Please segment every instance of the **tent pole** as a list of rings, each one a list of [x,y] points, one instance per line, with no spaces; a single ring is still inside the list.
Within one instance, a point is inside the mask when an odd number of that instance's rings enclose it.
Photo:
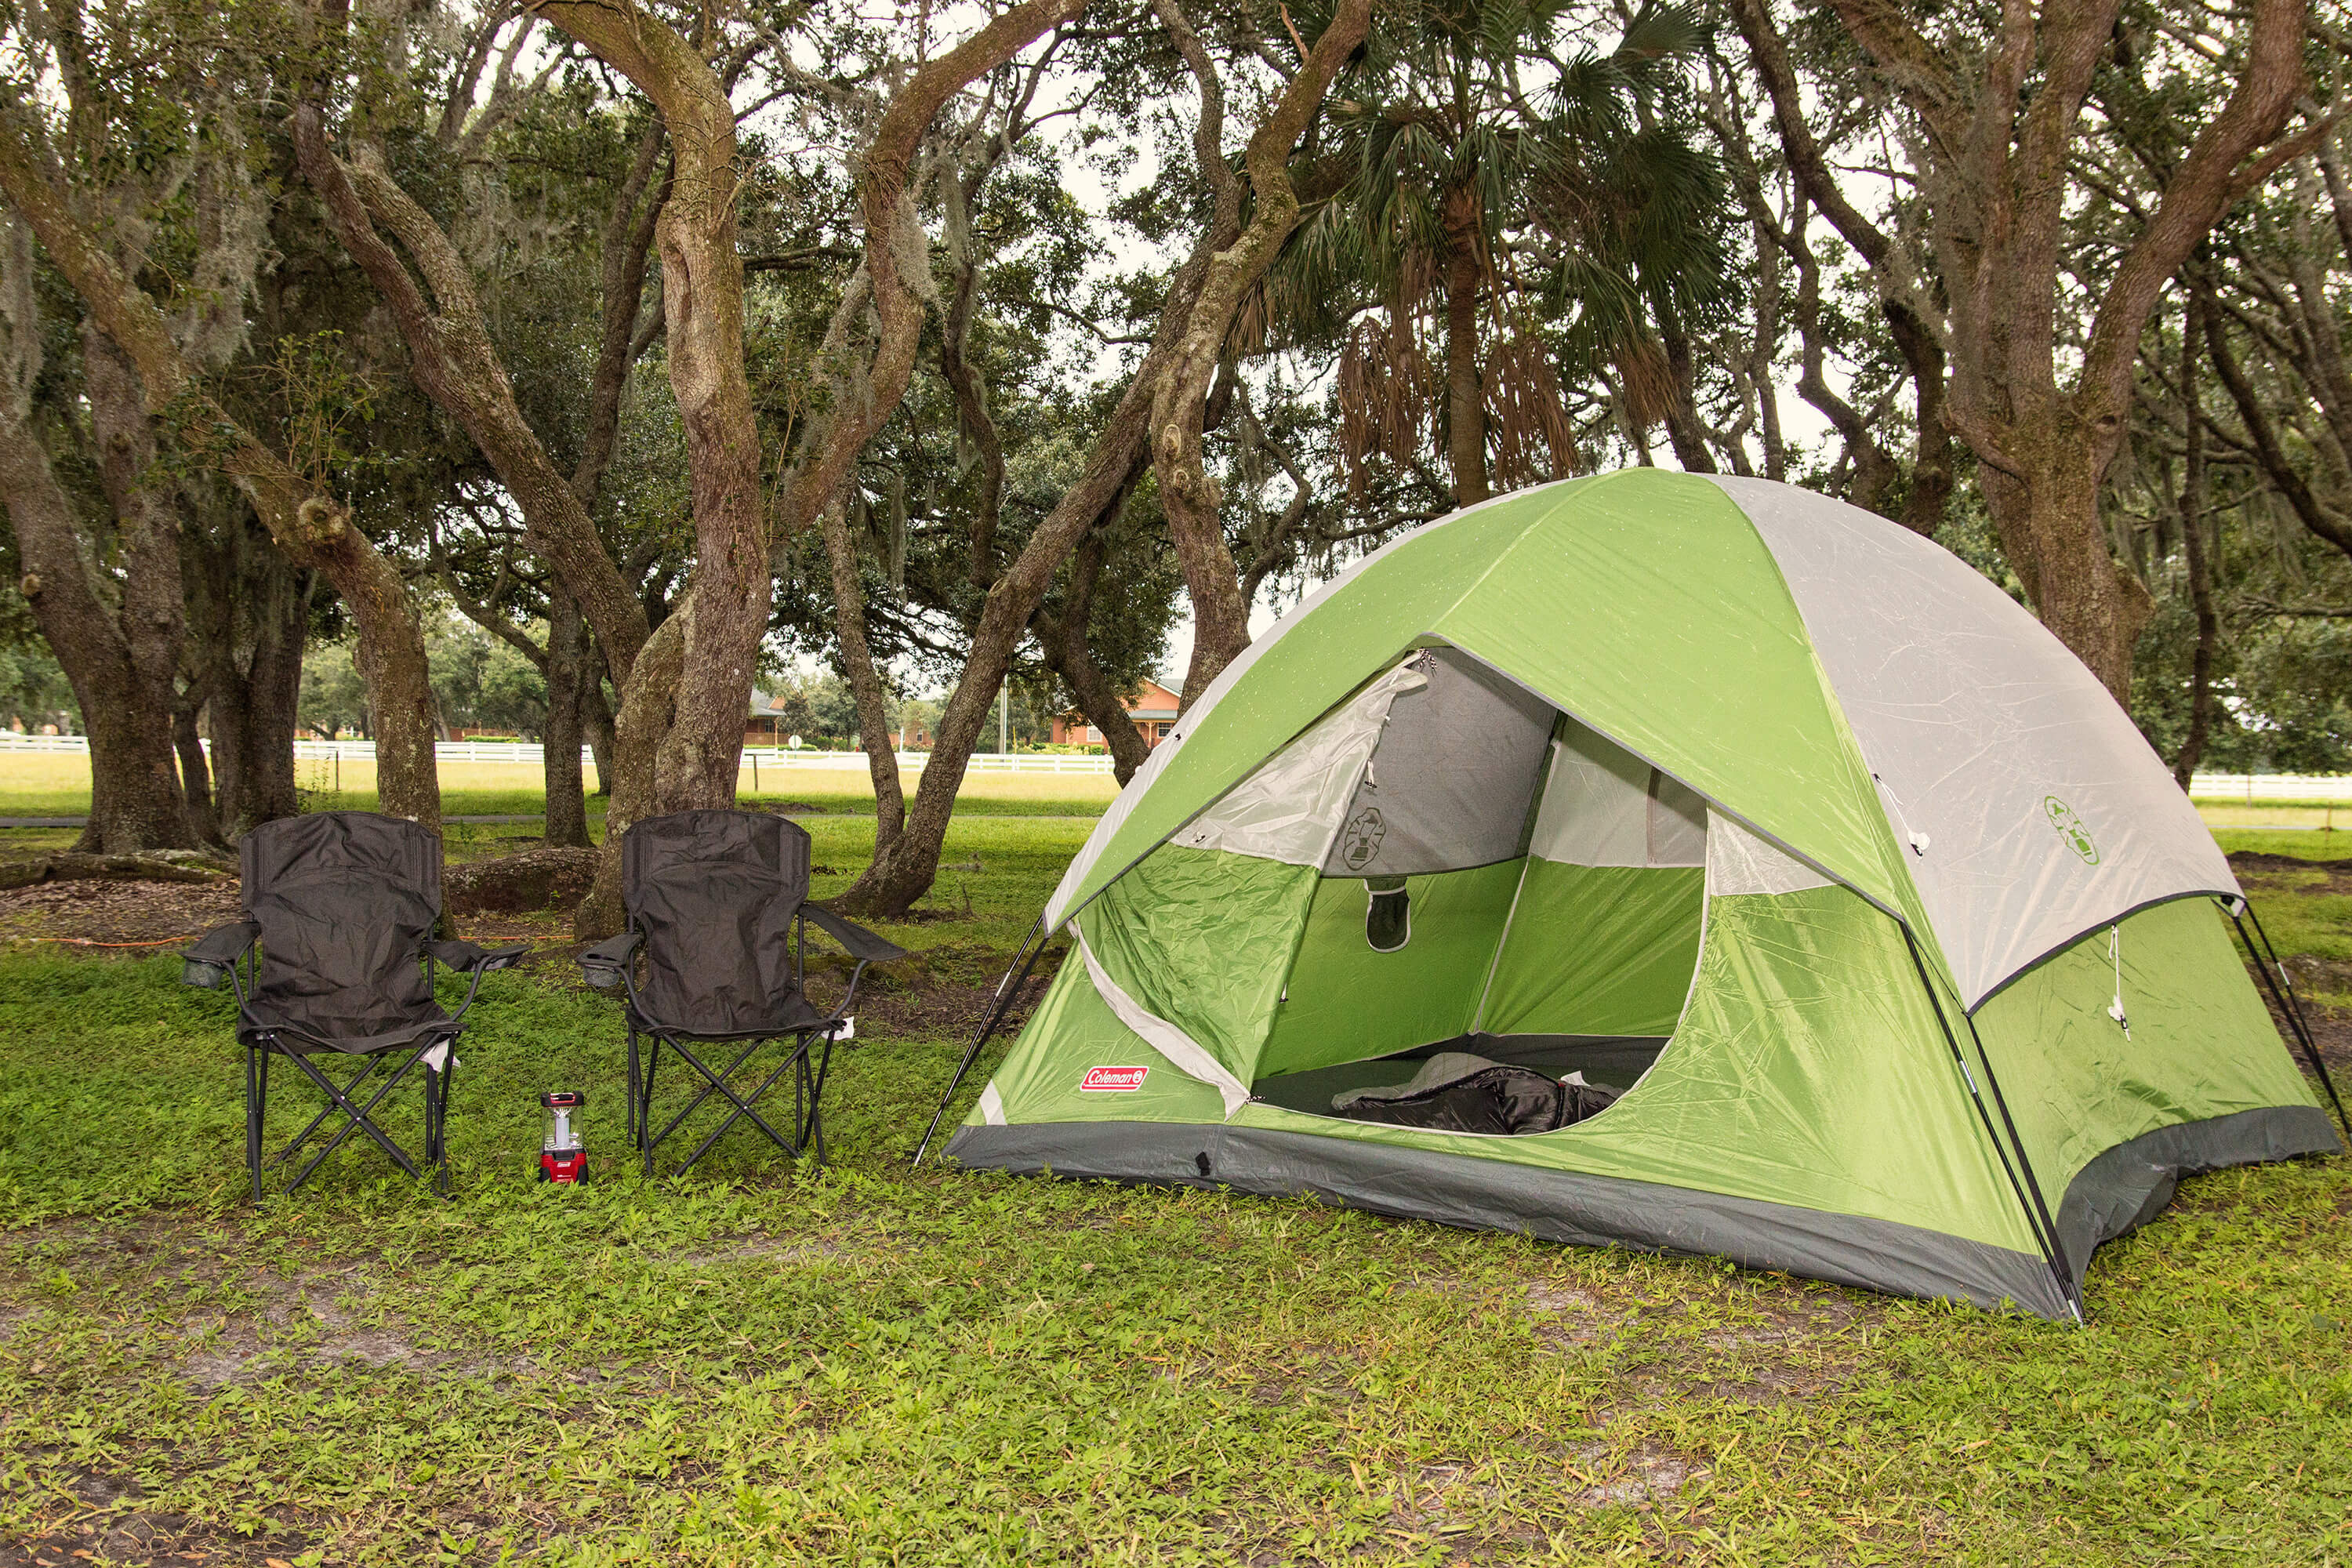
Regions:
[[[2347,1134],[2352,1136],[2352,1124],[2324,1061],[2291,981],[2249,900],[2239,899],[2244,915],[2230,910],[2226,900],[2222,901],[2252,962],[2288,1021],[2289,1027],[2319,1080]],[[2255,949],[2254,940],[2246,931],[2245,919],[2251,919],[2270,962],[2267,965]]]
[[[2028,1193],[2050,1237],[2050,1249],[2055,1268],[2059,1270],[2062,1286],[2069,1295],[2078,1323],[2084,1320],[2084,1306],[2067,1268],[2064,1252],[2055,1222],[2015,1125],[1998,1079],[1972,1017],[1963,1010],[1962,1016],[1969,1027],[1976,1051],[2011,1145],[2015,1148]]]
[[[1042,911],[1014,955],[1014,966],[1009,966],[997,993],[960,1063],[909,1163],[919,1165],[947,1109],[983,1047],[999,1025],[1044,950],[1049,934],[1043,931],[1044,916]]]
[[[1980,1089],[1957,1041],[1908,923],[1898,921],[1910,957],[1981,1122],[2063,1300],[2078,1323],[2084,1321],[2083,1309],[2066,1268],[2056,1233],[2021,1142],[2016,1143],[2018,1164],[2025,1170],[2023,1183],[2010,1158],[2010,1149],[1994,1127]],[[1994,1077],[1971,1019],[1967,1020],[1990,1081]],[[2013,1142],[2017,1138],[2004,1102],[2000,1110]],[[1996,1100],[2000,1092],[1994,1081]]]

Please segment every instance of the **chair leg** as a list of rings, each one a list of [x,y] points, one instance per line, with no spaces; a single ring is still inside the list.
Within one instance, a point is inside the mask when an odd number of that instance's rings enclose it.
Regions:
[[[679,1130],[714,1093],[724,1093],[740,1106],[744,1102],[724,1087],[767,1039],[754,1037],[722,1070],[715,1073],[686,1046],[682,1039],[667,1036],[656,1037],[668,1046],[672,1051],[704,1077],[704,1086],[694,1094],[683,1110],[671,1116],[659,1134],[647,1133],[651,1143],[657,1144]],[[770,1137],[776,1136],[771,1129]]]
[[[627,1028],[626,1091],[627,1138],[631,1148],[638,1147],[641,1134],[638,1112],[638,1103],[640,1079],[640,1056],[637,1032],[633,1023]]]
[[[774,1037],[751,1039],[723,1069],[715,1072],[680,1040],[670,1038],[666,1042],[706,1079],[706,1084],[684,1110],[670,1120],[660,1133],[648,1136],[648,1169],[651,1149],[673,1134],[713,1092],[721,1095],[735,1107],[672,1173],[680,1175],[698,1162],[739,1120],[749,1119],[780,1149],[797,1154],[796,1142],[778,1131],[754,1107],[786,1071],[794,1069],[806,1049],[806,1037],[796,1037],[793,1052],[745,1097],[730,1087],[730,1080],[760,1047]]]
[[[637,1142],[641,1156],[641,1175],[649,1180],[654,1174],[654,1150],[656,1140],[649,1130],[656,1074],[661,1052],[662,1037],[659,1034],[647,1035],[642,1082],[636,1107],[637,1129]]]
[[[428,1171],[435,1171],[437,1179],[437,1153],[439,1132],[439,1076],[429,1066],[425,1069],[423,1089],[425,1129],[424,1146],[424,1164]]]
[[[442,1068],[437,1071],[425,1065],[426,1163],[433,1168],[435,1189],[439,1195],[447,1197],[450,1192],[446,1164],[447,1121],[457,1061],[453,1043]]]
[[[830,1058],[835,1042],[833,1036],[829,1031],[824,1037],[824,1046],[811,1083],[809,1109],[809,1132],[814,1142],[819,1168],[824,1167],[827,1158],[822,1123],[822,1096],[829,1074]]]
[[[809,1057],[816,1043],[812,1039],[801,1053],[796,1089],[796,1101],[804,1094],[806,1099],[806,1111],[800,1118],[796,1131],[796,1158],[809,1151],[813,1145],[817,1149],[817,1163],[821,1168],[824,1162],[819,1118],[819,1102],[815,1089],[816,1078]]]
[[[455,1074],[458,1065],[455,1053],[455,1043],[453,1039],[451,1053],[440,1078],[438,1128],[439,1134],[436,1152],[436,1162],[446,1163]]]
[[[264,1197],[262,1170],[263,1110],[266,1094],[266,1056],[262,1047],[248,1044],[246,1072],[247,1109],[246,1142],[253,1199],[257,1205]]]

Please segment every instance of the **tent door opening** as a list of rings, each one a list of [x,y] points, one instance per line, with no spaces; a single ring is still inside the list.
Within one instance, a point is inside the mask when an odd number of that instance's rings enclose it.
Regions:
[[[1454,1052],[1622,1091],[1640,1081],[1673,1034],[1699,963],[1708,814],[1698,795],[1456,649],[1435,647],[1415,657],[1427,684],[1398,693],[1323,863],[1252,1088],[1255,1098],[1309,1114],[1335,1116],[1334,1098],[1403,1084],[1433,1059]]]

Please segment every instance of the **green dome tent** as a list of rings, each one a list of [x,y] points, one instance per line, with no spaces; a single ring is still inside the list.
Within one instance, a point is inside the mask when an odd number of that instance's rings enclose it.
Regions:
[[[1699,1253],[1875,1289],[2077,1318],[2091,1250],[2160,1210],[2181,1173],[2338,1149],[2336,1132],[2284,1047],[2229,937],[2244,900],[2212,837],[2124,712],[2049,632],[1961,561],[1884,519],[1782,484],[1639,469],[1557,484],[1469,508],[1387,546],[1303,603],[1216,679],[1113,805],[1057,888],[1041,926],[1071,936],[1071,953],[948,1149],[965,1166],[1316,1195],[1353,1207],[1556,1238]],[[1513,1082],[1594,1086],[1605,1106],[1542,1131],[1498,1133],[1360,1119],[1361,1107],[1501,1064]]]

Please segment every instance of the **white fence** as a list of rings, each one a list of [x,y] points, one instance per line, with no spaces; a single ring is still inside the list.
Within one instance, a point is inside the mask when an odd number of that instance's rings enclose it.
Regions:
[[[982,754],[971,757],[967,771],[977,773],[1107,774],[1112,772],[1111,760],[1104,755],[1043,753]],[[740,765],[743,771],[846,769],[865,773],[869,763],[864,752],[835,752],[804,749],[746,748]],[[435,753],[440,762],[543,766],[544,748],[540,743],[493,741],[437,742]],[[299,739],[294,743],[294,756],[303,760],[373,760],[376,746],[373,741]],[[16,735],[0,731],[0,754],[13,752],[88,752],[86,736]],[[901,770],[919,772],[929,761],[928,752],[896,752]],[[593,762],[590,752],[583,747],[583,763]]]
[[[2220,804],[2232,802],[2259,804],[2267,801],[2352,802],[2352,776],[2265,774],[2248,775],[2199,773],[2193,777],[2190,794],[2194,799]]]
[[[2201,801],[2256,803],[2287,801],[2352,803],[2352,775],[2323,775],[2198,773],[2192,782],[2191,796]],[[1108,755],[1048,753],[981,754],[970,758],[968,772],[1107,775],[1114,770]],[[852,770],[863,773],[868,765],[865,752],[747,747],[740,764],[743,770]],[[442,762],[543,765],[544,749],[539,743],[491,741],[437,742],[436,756]],[[304,738],[294,742],[297,759],[373,760],[376,748],[371,741],[324,741]],[[0,731],[0,755],[12,752],[87,752],[86,736],[17,735]],[[919,772],[928,762],[929,752],[908,751],[896,753],[902,770]],[[593,761],[583,747],[583,763]]]

